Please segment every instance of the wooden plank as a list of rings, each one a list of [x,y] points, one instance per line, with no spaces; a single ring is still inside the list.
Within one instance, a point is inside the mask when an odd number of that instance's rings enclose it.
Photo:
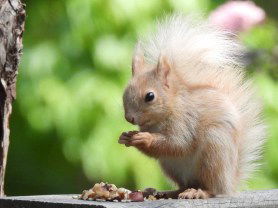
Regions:
[[[181,207],[185,208],[196,207],[200,208],[209,207],[215,208],[220,207],[274,207],[278,207],[278,189],[272,190],[248,191],[240,193],[230,197],[218,198],[213,198],[205,200],[198,199],[188,200],[172,200],[174,199],[166,200],[149,201],[139,202],[105,202],[85,201],[81,200],[73,199],[73,197],[78,195],[48,195],[7,197],[0,197],[0,208],[5,208],[9,207],[16,208],[38,208],[36,207],[45,208],[88,208],[147,208],[176,208]]]

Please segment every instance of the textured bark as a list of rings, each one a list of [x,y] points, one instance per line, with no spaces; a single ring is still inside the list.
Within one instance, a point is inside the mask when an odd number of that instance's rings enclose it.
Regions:
[[[9,119],[12,109],[12,102],[16,96],[16,79],[17,77],[19,60],[22,52],[22,36],[24,28],[25,16],[25,12],[24,5],[18,0],[0,0],[0,115],[0,160],[0,196],[4,196],[4,180],[7,158],[9,142],[9,136],[10,132],[9,127]]]

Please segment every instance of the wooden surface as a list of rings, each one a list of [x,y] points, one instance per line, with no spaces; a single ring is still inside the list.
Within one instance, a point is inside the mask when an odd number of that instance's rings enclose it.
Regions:
[[[195,207],[199,208],[208,207],[216,208],[219,207],[248,207],[252,208],[259,207],[278,207],[278,188],[273,190],[251,191],[243,192],[231,197],[219,198],[213,198],[206,200],[162,200],[153,201],[137,202],[127,202],[123,203],[119,202],[105,202],[85,201],[76,199],[72,199],[74,195],[53,195],[31,196],[5,197],[0,198],[0,208],[5,208],[9,207],[16,208],[55,208],[83,208],[87,207],[94,208],[176,208],[180,207],[184,208]]]

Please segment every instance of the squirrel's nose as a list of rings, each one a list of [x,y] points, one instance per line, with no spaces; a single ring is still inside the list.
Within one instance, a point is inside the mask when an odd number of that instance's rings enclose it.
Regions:
[[[125,118],[127,121],[133,124],[135,124],[135,120],[133,116],[127,116],[126,114]]]

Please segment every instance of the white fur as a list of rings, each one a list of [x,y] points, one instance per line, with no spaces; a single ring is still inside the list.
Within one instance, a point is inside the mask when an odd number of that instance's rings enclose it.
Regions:
[[[186,187],[188,184],[188,182],[193,181],[198,179],[197,176],[196,163],[199,159],[198,155],[197,154],[192,157],[187,157],[187,156],[180,158],[174,158],[168,157],[160,158],[159,161],[167,176],[168,172],[169,174],[169,175],[175,178],[179,181],[179,184],[182,184]]]

